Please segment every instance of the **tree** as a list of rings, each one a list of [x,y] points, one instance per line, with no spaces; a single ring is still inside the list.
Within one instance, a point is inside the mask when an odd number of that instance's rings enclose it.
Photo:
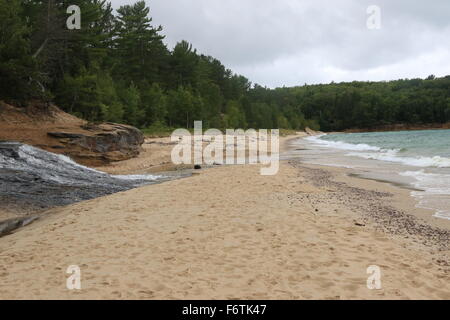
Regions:
[[[149,12],[149,8],[145,6],[145,1],[139,1],[133,5],[121,6],[117,11],[118,14],[115,31],[115,42],[114,46],[117,57],[117,63],[114,70],[116,75],[119,75],[129,81],[132,81],[137,84],[143,81],[147,81],[150,83],[157,82],[160,78],[160,70],[168,55],[167,49],[163,43],[164,36],[158,34],[162,31],[162,27],[155,28],[151,25],[152,19],[148,17]]]
[[[154,27],[145,0],[123,6],[114,15],[110,0],[0,0],[0,99],[24,102],[36,98],[54,102],[65,110],[91,121],[110,121],[123,122],[141,127],[161,127],[166,125],[191,128],[195,120],[202,120],[204,127],[281,128],[301,129],[305,127],[332,131],[353,128],[365,128],[398,123],[442,123],[450,121],[449,100],[450,76],[440,78],[432,75],[424,79],[404,79],[386,82],[365,82],[357,81],[270,89],[250,82],[247,78],[234,73],[213,57],[199,54],[188,41],[182,40],[169,52],[163,41],[162,26]],[[66,9],[71,4],[82,8],[81,30],[68,30],[65,23],[68,16]]]
[[[183,40],[176,45],[172,53],[170,65],[171,67],[173,78],[174,83],[173,84],[174,87],[183,86],[195,86],[195,76],[196,68],[199,59],[196,50],[192,50],[192,45],[187,42]]]
[[[19,0],[13,0],[9,1],[0,1],[0,98],[23,101],[35,96],[42,96],[43,91],[37,71],[37,66],[31,54],[29,36],[30,30],[26,25],[22,17],[23,10]]]
[[[247,126],[245,119],[245,115],[241,109],[241,106],[239,102],[234,100],[230,100],[227,104],[227,108],[225,116],[225,124],[227,128],[237,129],[238,128],[246,128]]]
[[[168,114],[167,105],[167,100],[166,96],[160,86],[156,83],[152,84],[154,85],[144,87],[141,92],[141,101],[142,107],[145,113],[145,122],[144,126],[150,125],[156,122],[163,124],[165,123]]]
[[[141,102],[140,99],[140,93],[137,87],[132,83],[128,86],[122,85],[118,87],[117,91],[119,98],[121,102],[124,107],[124,112],[123,117],[125,122],[132,125],[139,127],[145,122],[144,115],[144,111],[139,107]]]
[[[110,74],[105,72],[106,73],[100,73],[97,78],[97,89],[99,93],[99,99],[101,102],[102,116],[103,120],[114,122],[119,122],[119,123],[124,121],[124,107],[118,96],[114,81]]]
[[[103,111],[97,84],[97,76],[89,73],[84,69],[78,76],[65,75],[64,79],[58,89],[57,94],[58,99],[63,106],[70,112],[82,118],[92,121],[102,120]]]

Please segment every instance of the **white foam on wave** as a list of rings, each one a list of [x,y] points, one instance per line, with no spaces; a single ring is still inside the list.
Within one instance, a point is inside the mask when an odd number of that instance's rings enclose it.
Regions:
[[[303,139],[319,147],[350,151],[344,155],[368,159],[396,163],[413,167],[419,167],[425,169],[417,171],[408,171],[400,173],[400,175],[413,178],[412,184],[417,190],[410,193],[418,202],[418,207],[435,211],[435,217],[446,219],[450,219],[450,174],[425,172],[426,168],[450,168],[450,158],[439,156],[419,156],[415,157],[411,156],[402,156],[399,149],[385,149],[378,147],[365,144],[353,144],[340,141],[327,141],[320,138],[324,135],[310,137]]]
[[[374,146],[373,146],[366,144],[353,144],[340,141],[329,141],[321,139],[319,139],[327,134],[322,135],[312,136],[304,139],[308,141],[320,146],[333,148],[343,150],[366,151],[381,151],[381,148]]]
[[[421,191],[412,191],[411,195],[419,201],[418,207],[426,209],[430,209],[436,211],[435,215],[436,217],[450,220],[450,174],[444,174],[428,173],[423,170],[418,171],[406,171],[399,174],[406,177],[411,177],[416,180],[411,184]]]
[[[378,160],[390,162],[399,163],[410,166],[419,167],[430,167],[445,168],[450,167],[450,159],[441,156],[427,157],[419,156],[421,157],[404,157],[398,156],[398,150],[386,150],[376,153],[360,153],[354,152],[347,154],[350,156],[355,156],[360,157],[366,159]]]
[[[414,178],[416,181],[412,184],[416,187],[420,189],[424,189],[424,192],[431,194],[441,194],[450,195],[450,175],[446,174],[427,173],[423,170],[418,171],[408,171],[400,173],[400,175]]]
[[[338,141],[329,141],[321,139],[323,135],[313,136],[304,139],[318,146],[350,151],[347,155],[350,156],[354,156],[366,159],[378,160],[403,164],[416,167],[431,167],[446,168],[450,167],[450,158],[438,156],[430,157],[421,156],[417,157],[407,157],[399,156],[400,149],[382,149],[382,148],[366,144],[355,144]]]

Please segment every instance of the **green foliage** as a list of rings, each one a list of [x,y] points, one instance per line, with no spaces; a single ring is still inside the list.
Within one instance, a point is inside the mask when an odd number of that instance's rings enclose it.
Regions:
[[[224,123],[226,128],[246,128],[247,124],[245,119],[245,115],[239,102],[234,100],[230,100],[227,104],[227,108],[225,116]]]
[[[154,28],[151,24],[152,20],[149,16],[149,8],[145,6],[145,1],[138,1],[136,4],[123,6],[119,8],[115,26],[114,53],[117,62],[114,68],[114,73],[119,76],[128,80],[138,83],[146,80],[150,82],[159,81],[160,72],[163,67],[168,51],[162,41],[163,37],[158,33],[162,31],[162,27]]]
[[[164,122],[156,121],[158,122],[155,122],[150,126],[146,128],[142,129],[143,133],[148,137],[163,137],[170,136],[171,134],[175,129],[176,128],[171,128],[167,126],[166,126]]]
[[[30,46],[29,29],[22,15],[23,9],[19,0],[12,0],[10,1],[0,1],[0,98],[23,101],[40,94],[40,85],[35,61],[31,58]]]
[[[202,120],[204,128],[279,128],[298,130],[306,127],[331,131],[357,127],[364,128],[399,123],[450,122],[450,76],[439,78],[431,75],[424,80],[416,79],[385,82],[358,82],[271,89],[251,84],[247,78],[235,74],[215,58],[200,54],[186,41],[181,41],[171,51],[163,43],[162,26],[153,26],[150,8],[142,1],[120,7],[115,14],[108,0],[7,0],[0,0],[0,100],[26,101],[33,98],[51,99],[63,109],[91,121],[123,122],[142,128],[147,128],[146,132],[162,132],[179,127],[192,128],[195,120]],[[75,4],[82,8],[81,30],[66,30],[67,6]]]
[[[144,110],[140,106],[141,101],[140,100],[140,93],[137,87],[132,83],[127,87],[123,86],[119,86],[118,91],[118,95],[121,102],[125,107],[124,111],[123,120],[127,123],[133,124],[140,127],[143,122],[144,118]]]
[[[285,95],[296,97],[299,108],[307,119],[315,119],[323,130],[330,131],[337,131],[350,128],[366,128],[401,123],[415,124],[432,123],[445,123],[450,121],[447,111],[447,101],[450,95],[450,77],[438,78],[432,76],[425,80],[419,79],[401,80],[386,82],[356,82],[324,85],[306,86],[286,89]]]
[[[145,85],[141,90],[141,104],[144,111],[144,123],[143,127],[147,127],[149,124],[158,123],[164,123],[168,114],[167,103],[167,96],[161,88],[158,83],[155,83],[151,86]]]
[[[111,76],[107,73],[100,73],[97,79],[97,88],[99,92],[99,98],[101,102],[102,108],[102,116],[103,120],[111,122],[122,122],[124,118],[124,110],[125,108],[118,96],[114,81]]]

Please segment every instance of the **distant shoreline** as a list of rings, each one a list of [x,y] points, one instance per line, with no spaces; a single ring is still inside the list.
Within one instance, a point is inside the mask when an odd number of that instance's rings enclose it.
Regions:
[[[342,133],[353,133],[374,132],[378,132],[401,131],[407,131],[430,130],[446,130],[450,129],[450,123],[446,123],[442,124],[422,124],[424,125],[416,124],[398,124],[381,126],[373,128],[361,128],[347,129],[342,131]]]

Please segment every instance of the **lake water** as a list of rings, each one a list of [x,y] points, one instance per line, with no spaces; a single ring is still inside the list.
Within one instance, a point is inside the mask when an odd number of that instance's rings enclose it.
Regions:
[[[450,219],[450,130],[425,130],[418,131],[379,132],[369,133],[342,133],[313,136],[299,140],[294,143],[299,147],[295,151],[305,162],[318,164],[352,168],[358,171],[361,176],[405,185],[414,190],[410,194],[417,199],[419,207],[433,209],[438,218]]]

